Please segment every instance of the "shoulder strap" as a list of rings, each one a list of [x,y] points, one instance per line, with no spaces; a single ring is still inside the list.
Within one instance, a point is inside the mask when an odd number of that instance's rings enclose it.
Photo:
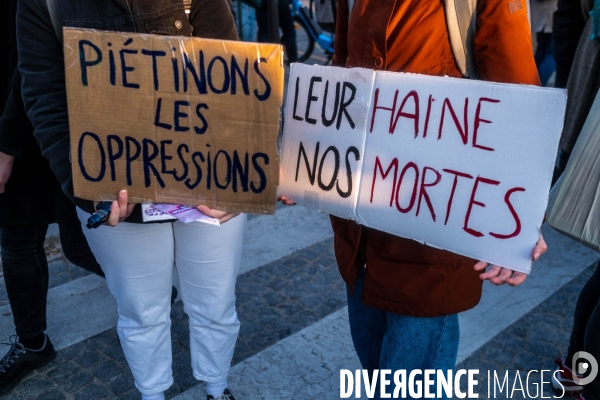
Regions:
[[[63,43],[62,27],[61,27],[59,19],[56,10],[55,0],[46,0],[46,2],[51,21],[52,24],[56,35],[60,42]]]
[[[352,15],[352,11],[356,0],[348,0],[348,20],[350,20],[350,16]]]
[[[476,31],[477,5],[477,0],[445,0],[445,11],[447,28],[452,51],[458,68],[462,75],[468,78],[475,79],[479,78],[476,68],[473,50],[473,37]]]
[[[452,51],[459,69],[462,75],[467,78],[476,79],[480,79],[475,63],[473,38],[477,28],[477,0],[445,0],[445,10],[448,33]],[[525,0],[528,19],[531,26],[530,7],[530,0]]]

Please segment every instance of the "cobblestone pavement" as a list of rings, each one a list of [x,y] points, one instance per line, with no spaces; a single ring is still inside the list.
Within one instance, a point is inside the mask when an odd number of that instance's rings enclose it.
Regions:
[[[461,363],[456,368],[480,369],[478,392],[480,398],[517,399],[542,398],[542,392],[536,393],[541,384],[541,370],[550,370],[553,372],[545,372],[543,390],[543,396],[549,397],[562,395],[553,393],[549,382],[556,367],[553,360],[556,356],[564,357],[567,351],[576,303],[580,291],[596,268],[594,264],[515,323],[506,329]],[[501,384],[508,371],[508,385],[501,394],[498,385],[494,396],[494,370]],[[526,383],[528,372],[534,370],[539,371],[530,374],[528,387]],[[488,372],[489,370],[492,384],[488,385]],[[522,383],[518,382],[517,373]],[[538,383],[537,389],[534,383]]]
[[[346,305],[344,286],[338,274],[333,253],[332,241],[328,239],[239,276],[237,287],[237,306],[241,327],[233,361],[234,365],[340,309]],[[509,375],[508,383],[511,391],[518,371],[524,388],[528,370],[554,370],[553,358],[565,354],[573,318],[575,305],[579,291],[593,271],[591,266],[572,281],[462,362],[457,368],[479,369],[479,398],[488,398],[487,373],[495,371],[502,381],[507,370]],[[33,372],[12,392],[4,398],[17,399],[139,399],[140,395],[136,389],[122,352],[115,329],[110,330],[59,351],[56,360],[44,368]],[[172,310],[173,367],[175,383],[165,395],[170,398],[197,385],[191,373],[187,318],[181,302],[177,302]],[[55,286],[89,273],[65,262],[59,247],[49,247],[49,260]],[[530,398],[521,394],[518,381],[512,398]],[[494,397],[492,386],[490,398],[510,398],[505,390]],[[540,373],[530,375],[530,382],[540,382]],[[544,387],[544,396],[552,396],[547,383]],[[534,386],[529,384],[531,397],[535,397]],[[543,380],[548,381],[552,375],[547,371]]]
[[[331,240],[326,240],[239,276],[236,290],[238,315],[241,323],[240,335],[236,345],[233,364],[239,362],[345,306],[345,295],[344,286],[337,272]],[[32,373],[6,398],[17,399],[100,399],[104,398],[139,399],[140,395],[135,387],[120,346],[115,328],[59,351],[57,359],[47,366]],[[177,302],[172,309],[173,370],[175,383],[166,393],[168,399],[198,384],[193,377],[190,364],[188,320],[181,302]],[[60,258],[51,263],[65,262]]]

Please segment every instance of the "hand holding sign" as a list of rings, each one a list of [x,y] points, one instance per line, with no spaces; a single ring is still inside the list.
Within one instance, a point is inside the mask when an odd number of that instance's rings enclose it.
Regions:
[[[239,215],[239,213],[235,213],[223,211],[212,209],[205,205],[201,205],[197,207],[199,211],[210,217],[219,219],[219,222],[222,224]]]
[[[284,204],[288,206],[293,206],[297,204],[294,202],[286,198],[288,197],[285,196],[279,196],[277,200],[282,202]]]
[[[480,276],[496,284],[520,285],[530,270],[532,259],[536,259],[547,249],[539,232],[547,202],[556,151],[561,132],[566,100],[565,92],[554,89],[359,69],[293,65],[291,69],[283,141],[283,151],[279,193],[285,204],[298,203],[384,232],[483,261],[476,264],[476,270],[484,270],[490,264],[495,265]]]
[[[64,31],[66,79],[75,196],[88,200],[113,199],[118,190],[127,187],[129,202],[177,204],[195,207],[199,204],[235,212],[274,213],[279,159],[277,145],[283,90],[283,54],[281,45],[246,43],[195,38],[95,31],[68,28]],[[225,213],[208,211],[220,218],[231,218]]]
[[[4,153],[0,151],[0,193],[4,193],[5,189],[5,185],[10,177],[12,170],[14,162],[14,157]]]
[[[119,223],[124,221],[132,212],[135,205],[134,203],[127,203],[128,195],[126,190],[121,190],[118,195],[118,198],[112,202],[110,214],[105,224],[106,225],[114,227]],[[99,202],[94,202],[94,207],[96,207]]]
[[[485,270],[490,264],[484,261],[479,261],[474,267],[477,271],[486,271],[479,276],[483,280],[488,280],[493,284],[498,286],[506,283],[512,286],[518,286],[526,280],[527,274],[498,266],[499,265],[492,265],[489,270]],[[539,240],[534,248],[532,252],[532,260],[537,261],[541,255],[545,253],[548,248],[542,235],[540,234]]]

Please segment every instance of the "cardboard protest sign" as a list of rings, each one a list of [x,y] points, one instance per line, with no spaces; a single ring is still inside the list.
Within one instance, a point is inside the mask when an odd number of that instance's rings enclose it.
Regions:
[[[414,239],[432,246],[528,273],[531,266],[531,252],[538,239],[547,199],[566,103],[566,93],[561,90],[477,81],[355,69],[298,66],[294,65],[291,71],[284,130],[280,193],[294,201],[399,236]],[[350,111],[342,115],[341,125],[328,125],[321,112],[327,117],[335,110],[336,96],[331,89],[338,82],[351,82],[355,87],[353,100],[347,94],[344,101],[339,101],[337,112],[343,108]],[[357,85],[355,76],[365,76],[372,84]],[[346,190],[352,176],[352,192],[345,198]],[[325,95],[327,81],[330,89]]]
[[[279,166],[277,147],[283,91],[283,56],[281,46],[277,45],[128,33],[107,32],[66,28],[64,32],[66,78],[75,196],[92,200],[113,200],[120,189],[127,189],[131,202],[168,203],[195,206],[203,204],[224,210],[257,213],[273,213],[275,208]]]

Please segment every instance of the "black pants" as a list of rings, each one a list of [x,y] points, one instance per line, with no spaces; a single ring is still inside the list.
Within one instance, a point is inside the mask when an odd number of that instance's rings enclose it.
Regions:
[[[590,353],[600,363],[600,263],[594,274],[588,281],[580,293],[577,303],[574,318],[574,325],[571,335],[569,349],[566,361],[567,365],[570,365],[573,355],[579,351],[584,351]],[[585,399],[600,399],[600,376],[584,387],[583,395]],[[574,368],[577,366],[570,366]]]
[[[3,227],[0,237],[0,245],[4,276],[7,292],[13,315],[17,335],[21,338],[32,338],[46,331],[46,305],[48,289],[48,264],[43,246],[48,224],[33,226]],[[81,267],[100,276],[105,276],[90,249],[81,229],[81,225],[77,225],[73,222],[59,225],[61,242],[64,253],[68,260]]]
[[[537,46],[536,51],[534,57],[537,69],[539,69],[545,58],[547,53],[550,53],[552,50],[552,34],[543,32],[537,32]]]
[[[282,43],[285,47],[287,58],[289,63],[297,62],[297,53],[296,34],[293,20],[288,0],[277,0],[278,7],[279,23],[281,29],[283,33]],[[269,38],[269,26],[267,5],[267,1],[263,1],[261,6],[256,11],[256,15],[258,27],[258,42],[268,42]]]
[[[556,69],[555,88],[566,88],[568,78],[573,62],[579,39],[567,39],[553,38],[554,46],[554,56],[556,64]]]

